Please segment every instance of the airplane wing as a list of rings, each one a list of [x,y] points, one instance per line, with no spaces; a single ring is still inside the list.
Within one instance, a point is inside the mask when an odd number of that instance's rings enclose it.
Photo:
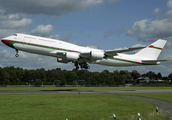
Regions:
[[[132,51],[145,48],[146,47],[131,47],[133,48],[129,48],[118,50],[106,50],[105,49],[104,54],[110,57],[115,56],[118,54],[116,53],[120,53]],[[81,58],[82,57],[89,58],[90,56],[90,52],[82,52],[84,53],[80,53]]]
[[[142,60],[142,63],[147,64],[153,65],[151,64],[157,64],[159,62],[170,61],[168,60]]]
[[[120,50],[105,50],[105,54],[108,56],[116,56],[118,52],[119,53],[127,52],[137,50],[145,48],[146,47],[131,47],[133,48],[128,48]]]

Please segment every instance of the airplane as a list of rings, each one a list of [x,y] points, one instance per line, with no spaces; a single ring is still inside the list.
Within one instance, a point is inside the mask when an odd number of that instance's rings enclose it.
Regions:
[[[155,65],[159,65],[161,61],[162,62],[165,61],[169,61],[167,60],[159,60],[157,59],[167,41],[165,40],[160,39],[156,41],[150,45],[146,47],[135,47],[127,48],[119,50],[103,50],[87,47],[77,45],[67,42],[43,37],[24,34],[18,33],[13,34],[13,35],[6,37],[1,40],[4,44],[16,50],[16,57],[19,57],[18,51],[22,51],[37,54],[49,56],[57,58],[57,62],[62,63],[64,63],[73,62],[76,68],[76,69],[83,68],[88,69],[91,67],[87,64],[96,64],[108,66],[124,67],[125,66],[134,66]],[[141,50],[134,54],[125,54],[125,52],[133,51],[135,50],[139,50],[140,48]]]

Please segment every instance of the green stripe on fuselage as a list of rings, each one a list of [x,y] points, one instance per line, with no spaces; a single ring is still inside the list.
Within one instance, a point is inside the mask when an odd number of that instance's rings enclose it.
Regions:
[[[18,43],[16,44],[20,44],[32,46],[44,48],[55,50],[59,50],[67,52],[76,52],[78,51],[66,50],[62,49],[53,47],[45,46],[38,45],[34,44],[25,43],[15,42],[10,42],[9,44],[14,48],[13,44]]]
[[[108,59],[120,61],[125,62],[138,64],[143,64],[138,62],[126,60],[114,58],[108,58]]]

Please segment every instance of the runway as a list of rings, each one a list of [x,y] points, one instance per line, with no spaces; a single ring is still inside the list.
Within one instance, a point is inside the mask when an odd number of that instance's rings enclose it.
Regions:
[[[76,90],[70,89],[72,90],[68,89],[70,90],[47,90],[31,91],[0,91],[0,94],[51,94],[66,93],[172,93],[172,90]]]

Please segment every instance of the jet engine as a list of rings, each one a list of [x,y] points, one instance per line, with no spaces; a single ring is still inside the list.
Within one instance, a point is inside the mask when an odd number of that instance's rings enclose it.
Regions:
[[[71,52],[67,52],[61,55],[58,55],[57,62],[63,63],[67,63],[71,61],[74,62],[76,62],[78,60],[79,56],[79,55],[80,54]]]
[[[105,56],[103,51],[91,51],[90,54],[90,58],[95,59],[103,59],[104,55]]]
[[[67,52],[65,55],[66,60],[75,62],[76,61],[78,60],[79,56],[79,54],[77,53],[71,52]]]

